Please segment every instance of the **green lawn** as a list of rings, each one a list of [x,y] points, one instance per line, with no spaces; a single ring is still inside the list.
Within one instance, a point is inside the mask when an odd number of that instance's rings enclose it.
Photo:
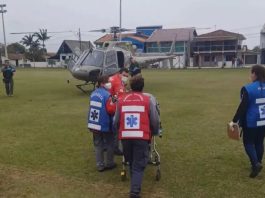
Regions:
[[[115,159],[118,164],[118,168],[112,171],[100,173],[96,171],[91,134],[87,131],[86,122],[89,101],[88,96],[79,91],[74,85],[81,82],[75,81],[66,70],[54,69],[18,69],[15,76],[15,86],[14,97],[6,97],[4,93],[4,87],[1,83],[0,99],[0,197],[57,197],[120,198],[128,196],[129,188],[129,181],[120,182],[121,157]],[[265,175],[264,171],[255,179],[248,179],[250,165],[242,147],[242,143],[230,140],[226,137],[226,123],[231,120],[239,102],[239,93],[241,86],[248,82],[248,69],[199,69],[194,70],[144,70],[143,74],[146,82],[145,91],[154,94],[160,102],[164,135],[162,139],[158,139],[158,149],[161,156],[162,179],[158,182],[155,181],[155,167],[148,166],[146,170],[142,190],[143,198],[156,197],[166,198],[177,197],[193,198],[202,197],[265,197]],[[70,78],[70,84],[65,83]]]

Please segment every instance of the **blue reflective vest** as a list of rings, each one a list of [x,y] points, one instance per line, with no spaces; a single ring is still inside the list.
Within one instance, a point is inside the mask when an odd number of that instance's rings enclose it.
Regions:
[[[265,83],[262,83],[258,81],[256,81],[254,82],[249,84],[244,87],[246,88],[248,95],[248,107],[246,116],[247,126],[249,128],[254,128],[262,126],[265,126]]]
[[[110,93],[104,88],[100,87],[93,91],[90,97],[90,105],[88,115],[88,128],[94,130],[102,132],[110,132],[111,130],[111,116],[107,113],[106,109],[106,105],[107,101],[110,96]]]

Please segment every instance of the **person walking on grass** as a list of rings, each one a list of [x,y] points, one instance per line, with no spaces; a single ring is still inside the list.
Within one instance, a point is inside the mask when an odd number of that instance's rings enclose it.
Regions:
[[[250,78],[252,82],[242,87],[241,92],[241,101],[232,121],[229,124],[232,131],[234,126],[237,122],[242,127],[243,131],[243,142],[246,153],[248,155],[251,165],[251,171],[249,177],[254,178],[259,174],[262,169],[262,162],[264,150],[265,121],[265,68],[260,65],[254,65],[251,69]]]
[[[90,105],[88,115],[88,128],[93,134],[93,141],[95,149],[97,170],[100,172],[111,169],[115,168],[117,166],[114,162],[114,134],[112,130],[112,117],[115,111],[116,106],[112,103],[110,94],[108,90],[110,89],[111,85],[108,81],[108,76],[99,76],[98,79],[98,88],[91,93],[90,100]],[[104,161],[104,151],[106,151],[106,158]]]
[[[120,71],[112,76],[109,77],[109,82],[111,83],[111,87],[109,90],[109,91],[111,95],[114,100],[119,100],[120,97],[125,93],[126,93],[126,85],[128,80],[129,74],[129,72],[127,68],[121,68]],[[116,130],[115,132],[114,143],[114,154],[120,156],[124,154],[120,148],[120,143],[118,139],[118,135]]]
[[[114,128],[118,129],[119,133],[119,138],[122,142],[124,156],[126,162],[129,162],[131,182],[130,193],[130,198],[136,198],[140,197],[141,188],[144,170],[147,165],[149,157],[149,144],[151,140],[152,132],[159,132],[159,117],[158,112],[156,108],[156,104],[150,101],[150,97],[142,92],[144,87],[144,80],[140,73],[130,79],[130,86],[132,91],[125,94],[118,100],[117,108],[115,113],[113,122]]]
[[[1,71],[2,71],[3,75],[3,82],[5,85],[6,95],[9,96],[13,96],[14,82],[13,77],[15,70],[16,72],[15,68],[14,68],[9,64],[9,60],[6,60],[4,66]]]

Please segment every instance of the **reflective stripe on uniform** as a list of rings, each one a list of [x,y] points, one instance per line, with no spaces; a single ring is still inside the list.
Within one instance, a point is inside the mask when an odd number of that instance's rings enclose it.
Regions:
[[[91,101],[90,104],[90,106],[93,106],[101,108],[102,107],[102,103],[95,101]]]
[[[262,121],[257,121],[257,126],[265,126],[265,121],[264,120]]]
[[[122,131],[121,136],[122,138],[131,137],[143,137],[143,131]]]
[[[122,112],[144,112],[145,111],[145,107],[143,106],[122,106]]]
[[[256,104],[261,104],[265,103],[265,98],[258,98],[260,99],[256,99]]]
[[[88,128],[97,130],[101,130],[101,126],[99,125],[94,124],[90,123],[88,123]]]

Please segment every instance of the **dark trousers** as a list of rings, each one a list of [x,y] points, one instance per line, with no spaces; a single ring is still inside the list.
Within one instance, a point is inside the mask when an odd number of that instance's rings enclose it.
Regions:
[[[5,85],[6,93],[8,96],[13,95],[13,91],[14,83],[13,78],[9,80],[7,80],[5,81]]]
[[[114,163],[114,134],[111,132],[93,132],[93,140],[95,149],[96,159],[96,163],[98,168],[112,166]],[[106,160],[104,160],[104,150],[106,150]]]
[[[250,160],[252,167],[256,167],[254,166],[258,163],[261,163],[262,161],[264,150],[264,141],[265,131],[265,127],[259,127],[255,128],[244,128],[243,131],[243,141],[245,150]]]
[[[127,162],[129,162],[130,166],[131,185],[130,190],[131,193],[138,194],[141,192],[141,188],[144,171],[145,167],[146,167],[148,162],[149,148],[149,142],[145,140],[122,140],[123,150],[126,163]]]

